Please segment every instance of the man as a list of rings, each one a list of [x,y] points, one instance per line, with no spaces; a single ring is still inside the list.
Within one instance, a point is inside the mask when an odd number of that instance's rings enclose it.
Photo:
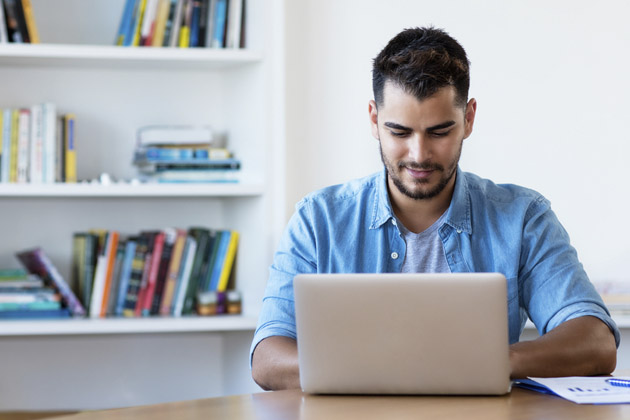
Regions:
[[[372,135],[379,141],[384,171],[368,177],[315,192],[298,203],[274,259],[258,326],[252,345],[252,375],[263,389],[299,388],[299,382],[292,280],[297,273],[328,272],[501,272],[507,277],[511,377],[609,374],[615,367],[619,333],[601,299],[589,281],[565,232],[545,199],[534,191],[512,185],[498,185],[460,170],[458,164],[463,142],[472,132],[477,106],[476,99],[468,99],[469,62],[462,46],[442,30],[431,28],[407,29],[392,39],[373,61],[373,100],[368,104]],[[528,342],[517,342],[528,315],[537,327],[542,337]]]

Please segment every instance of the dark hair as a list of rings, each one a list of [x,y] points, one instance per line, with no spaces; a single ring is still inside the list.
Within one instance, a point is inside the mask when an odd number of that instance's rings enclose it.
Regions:
[[[443,30],[431,27],[406,29],[393,37],[373,61],[373,91],[375,101],[378,107],[383,104],[383,91],[385,82],[389,80],[420,100],[430,97],[443,87],[452,85],[456,91],[456,103],[463,106],[468,102],[469,78],[469,62],[464,48],[453,38]]]

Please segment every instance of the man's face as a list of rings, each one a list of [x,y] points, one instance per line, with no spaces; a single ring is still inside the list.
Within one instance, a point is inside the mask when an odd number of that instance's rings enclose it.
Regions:
[[[436,197],[448,187],[450,191],[454,184],[454,177],[461,152],[463,140],[471,134],[476,108],[476,101],[472,98],[466,106],[456,105],[456,93],[453,87],[442,88],[432,96],[421,101],[412,95],[407,93],[394,83],[386,82],[383,94],[384,102],[377,110],[374,101],[370,101],[370,117],[373,136],[379,140],[382,160],[388,172],[388,182],[391,193],[399,193],[407,197],[419,200]]]

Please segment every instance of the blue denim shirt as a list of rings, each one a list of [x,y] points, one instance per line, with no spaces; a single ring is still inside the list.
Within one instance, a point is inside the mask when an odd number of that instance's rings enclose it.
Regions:
[[[549,201],[534,191],[513,185],[498,185],[458,168],[454,192],[445,220],[438,230],[451,272],[500,272],[507,278],[508,297],[509,343],[517,342],[528,316],[542,335],[565,321],[585,315],[596,316],[608,325],[619,345],[619,332],[602,300],[590,282],[564,229],[551,209]],[[276,335],[296,338],[293,286],[293,277],[299,273],[361,273],[400,272],[406,251],[405,241],[396,225],[387,190],[387,176],[384,170],[371,176],[316,191],[300,201],[284,233],[274,258],[250,355],[261,340]]]

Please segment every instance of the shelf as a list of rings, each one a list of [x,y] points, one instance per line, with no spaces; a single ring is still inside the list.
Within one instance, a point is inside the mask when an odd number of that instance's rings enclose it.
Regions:
[[[142,184],[132,184],[124,183],[107,185],[83,183],[72,184],[57,183],[55,184],[0,184],[0,197],[29,197],[34,198],[57,197],[153,197],[242,197],[261,196],[264,191],[264,186],[260,184],[218,183]]]
[[[76,319],[50,320],[0,320],[0,337],[5,336],[77,335],[129,334],[146,333],[215,332],[244,331],[253,331],[256,327],[257,320],[255,317],[228,315],[224,316],[167,318],[156,317],[146,318]]]
[[[145,70],[165,69],[172,70],[196,70],[240,66],[255,63],[261,61],[262,57],[261,53],[245,49],[180,48],[126,47],[99,45],[32,44],[9,44],[0,44],[0,65],[35,66],[80,68],[107,68],[130,69],[137,68]]]

